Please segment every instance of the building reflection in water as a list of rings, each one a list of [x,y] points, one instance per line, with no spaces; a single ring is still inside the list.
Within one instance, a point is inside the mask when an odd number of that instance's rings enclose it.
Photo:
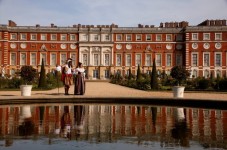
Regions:
[[[227,148],[227,126],[224,125],[227,123],[227,110],[216,110],[189,108],[161,107],[136,105],[90,105],[58,104],[49,104],[41,105],[24,105],[0,106],[0,139],[5,141],[5,146],[12,146],[15,139],[25,138],[29,139],[38,139],[38,137],[45,136],[49,138],[49,144],[52,144],[52,139],[57,138],[61,138],[71,140],[81,140],[88,141],[91,143],[110,142],[112,143],[121,140],[139,144],[140,145],[148,144],[152,142],[160,142],[160,147],[172,147],[176,146],[189,147],[191,146],[192,141],[199,143],[203,147],[212,147]]]

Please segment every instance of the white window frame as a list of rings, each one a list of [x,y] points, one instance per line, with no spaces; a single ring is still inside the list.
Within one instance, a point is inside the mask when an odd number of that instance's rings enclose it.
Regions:
[[[147,66],[151,66],[152,64],[152,54],[146,54],[145,57],[145,65]],[[150,60],[149,61],[147,56],[150,56]]]
[[[152,41],[152,35],[150,34],[146,34],[146,41]]]
[[[172,41],[172,35],[170,34],[166,34],[166,41]]]
[[[204,52],[203,55],[203,66],[205,67],[209,67],[210,65],[210,53],[208,52]],[[205,60],[206,62],[205,57],[206,56],[207,56],[208,54],[208,64],[207,66]]]
[[[103,37],[105,37],[105,41],[110,41],[110,36],[111,35],[107,34]]]
[[[37,53],[33,52],[31,53],[30,54],[30,65],[35,66],[37,65]],[[35,58],[33,58],[33,56],[34,54]],[[33,65],[33,60],[35,63]]]
[[[72,65],[75,66],[76,64],[76,53],[70,53],[70,57],[72,60]]]
[[[192,40],[198,40],[198,33],[192,33]]]
[[[155,53],[155,61],[157,62],[155,62],[157,67],[161,67],[162,65],[162,54],[161,53],[157,53],[156,55]],[[160,56],[160,61],[158,57]]]
[[[41,35],[40,40],[45,41],[47,40],[47,34],[41,34],[40,37]]]
[[[93,65],[95,66],[99,66],[100,64],[100,54],[96,53],[94,53],[93,56]],[[97,55],[97,59],[96,57]]]
[[[25,33],[21,33],[20,36],[20,40],[27,40],[27,34]]]
[[[126,64],[125,65],[127,66],[131,66],[132,64],[132,54],[128,54],[128,52],[125,56],[125,60]],[[130,60],[127,59],[130,58]],[[128,57],[129,56],[131,57]]]
[[[142,41],[142,34],[136,34],[136,41]]]
[[[51,34],[51,39],[52,41],[56,41],[57,39],[57,34]]]
[[[89,57],[88,59],[88,54],[87,53],[83,53],[82,56],[83,61],[82,59],[82,61],[84,66],[88,66],[89,61],[88,63],[88,61]],[[85,58],[86,55],[86,60]]]
[[[11,33],[10,36],[10,40],[17,40],[17,33]]]
[[[15,52],[11,52],[10,55],[10,65],[15,66],[17,63],[17,53]],[[13,57],[13,55],[14,55],[14,56]]]
[[[203,40],[210,40],[210,33],[203,33]]]
[[[51,53],[50,56],[50,65],[52,66],[56,66],[57,62],[57,53]],[[55,56],[55,60],[53,59],[54,57],[52,56]]]
[[[66,41],[67,39],[67,34],[61,34],[60,37],[61,42],[62,41]]]
[[[215,40],[222,40],[222,33],[215,33]],[[220,37],[218,37],[219,34]]]
[[[76,35],[74,34],[70,34],[70,41],[76,41]]]
[[[22,52],[21,54],[20,52],[20,65],[26,65],[27,63],[27,53],[26,52]],[[24,59],[21,57],[25,56],[25,58]]]
[[[60,53],[60,65],[64,65],[66,63],[67,57],[67,53]]]
[[[132,34],[126,34],[126,41],[132,41]]]
[[[37,40],[37,34],[30,34],[30,40]]]
[[[122,34],[116,34],[116,41],[122,41]]]
[[[122,54],[117,53],[116,56],[116,66],[121,66],[122,64]]]
[[[100,35],[98,34],[94,34],[93,37],[93,41],[99,41],[100,39]]]
[[[106,53],[104,55],[104,66],[110,66],[110,54]],[[108,57],[108,58],[107,59],[107,57]]]
[[[215,52],[215,61],[214,59],[215,63],[215,67],[221,67],[222,65],[222,52]],[[217,55],[220,55],[220,65],[217,65]]]
[[[156,34],[156,41],[162,41],[162,34]]]
[[[171,67],[172,65],[172,54],[170,53],[166,53],[166,65],[167,67]],[[170,56],[170,60],[168,59],[169,57],[167,56]],[[170,61],[170,62],[169,63],[169,61]]]
[[[141,67],[142,63],[142,54],[140,53],[136,53],[135,56],[135,66],[136,66],[140,65]],[[138,56],[139,56],[139,57],[138,58]]]
[[[198,66],[199,60],[198,62],[199,54],[196,52],[197,53],[193,52],[192,51],[191,58],[191,66],[196,67]],[[196,66],[194,63],[194,57],[192,56],[196,55]]]

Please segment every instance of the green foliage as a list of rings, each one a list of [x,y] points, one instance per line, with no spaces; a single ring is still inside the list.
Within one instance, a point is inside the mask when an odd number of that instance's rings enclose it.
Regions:
[[[45,88],[47,86],[46,81],[46,75],[45,70],[44,61],[42,58],[41,73],[40,71],[39,83],[38,87],[41,88]]]
[[[14,77],[12,79],[8,81],[8,88],[13,88],[11,89],[15,88],[19,88],[22,83],[22,80],[18,78]]]
[[[152,90],[157,90],[158,88],[158,82],[157,73],[155,59],[153,61],[153,65],[152,69],[151,78],[150,85]]]
[[[130,80],[134,77],[132,77],[131,68],[129,68],[128,80]]]
[[[47,78],[46,83],[46,87],[47,89],[51,89],[61,87],[63,86],[63,83],[61,81],[61,73],[55,74],[51,73],[47,73],[46,78],[47,76],[46,80]]]
[[[189,71],[188,70],[187,71],[185,67],[181,66],[175,66],[171,69],[171,73],[170,74],[172,77],[173,78],[176,80],[177,84],[177,85],[181,85],[185,80],[186,82],[186,80],[190,75]]]
[[[219,83],[219,89],[222,90],[227,90],[227,78],[224,78],[220,80]]]
[[[22,79],[25,83],[26,84],[32,84],[32,83],[34,80],[37,74],[35,69],[31,66],[27,65],[21,67],[20,75]]]
[[[141,70],[140,69],[140,65],[138,63],[137,74],[137,78],[136,79],[137,81],[142,79]]]
[[[209,88],[211,84],[209,79],[203,78],[199,80],[198,83],[198,87],[196,88],[204,90]]]

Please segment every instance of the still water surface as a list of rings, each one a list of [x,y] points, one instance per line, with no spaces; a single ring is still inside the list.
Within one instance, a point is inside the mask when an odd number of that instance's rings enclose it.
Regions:
[[[25,105],[5,105],[0,106],[0,149],[13,150],[19,149],[46,150],[80,149],[87,150],[112,150],[123,149],[127,150],[174,149],[222,149],[227,149],[227,110],[192,108],[187,108],[169,107],[145,105],[77,105],[68,103],[66,104],[47,104]]]

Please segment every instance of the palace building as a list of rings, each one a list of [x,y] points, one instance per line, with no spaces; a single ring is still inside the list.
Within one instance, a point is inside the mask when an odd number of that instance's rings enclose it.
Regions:
[[[108,79],[110,75],[118,72],[122,75],[127,75],[129,67],[135,75],[139,64],[143,73],[149,73],[152,69],[153,60],[155,60],[158,73],[165,71],[168,75],[172,66],[182,65],[191,71],[191,77],[196,77],[201,76],[208,77],[212,74],[216,77],[217,75],[226,76],[227,72],[227,29],[226,20],[207,20],[195,26],[190,26],[188,22],[184,21],[180,22],[172,22],[160,23],[159,28],[152,25],[145,25],[139,24],[138,27],[119,27],[115,24],[107,25],[74,25],[70,27],[59,27],[53,24],[49,26],[42,26],[38,24],[34,26],[18,26],[14,21],[9,20],[8,25],[0,24],[0,62],[1,68],[4,68],[6,74],[12,75],[24,65],[31,65],[39,71],[41,67],[41,60],[44,59],[46,72],[51,72],[58,65],[63,65],[67,58],[72,58],[74,67],[78,62],[82,62],[87,72],[87,78],[91,80],[96,79]]]

